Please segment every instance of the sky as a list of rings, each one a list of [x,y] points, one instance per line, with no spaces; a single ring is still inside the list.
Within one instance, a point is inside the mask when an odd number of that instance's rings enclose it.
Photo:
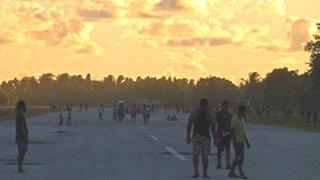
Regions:
[[[197,79],[201,77],[215,76],[224,77],[236,83],[247,76],[251,72],[257,71],[263,76],[275,68],[286,67],[304,73],[308,68],[309,54],[303,51],[304,44],[312,39],[312,34],[316,33],[316,23],[320,21],[320,11],[316,9],[320,4],[320,0],[171,0],[24,0],[0,0],[0,80],[8,80],[16,77],[20,78],[24,76],[38,76],[44,73],[49,73],[57,74],[66,72],[70,74],[85,74],[90,73],[93,78],[100,79],[110,74],[128,76],[134,78],[138,76],[173,76]]]

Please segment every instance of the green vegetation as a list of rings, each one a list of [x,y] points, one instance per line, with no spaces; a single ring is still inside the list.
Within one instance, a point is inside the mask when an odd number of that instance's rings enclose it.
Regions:
[[[277,125],[275,126],[279,126],[288,127],[299,129],[310,131],[320,132],[320,123],[309,122],[305,122],[305,120],[300,117],[286,117],[288,118],[283,117],[279,117],[271,116],[273,117],[262,116],[255,114],[248,114],[247,119],[248,122],[254,124]]]
[[[41,106],[35,107],[36,106],[32,107],[28,107],[27,114],[26,112],[27,117],[31,117],[47,113],[51,110],[50,109],[48,106]],[[15,119],[14,118],[14,107],[0,107],[0,121],[11,120]]]

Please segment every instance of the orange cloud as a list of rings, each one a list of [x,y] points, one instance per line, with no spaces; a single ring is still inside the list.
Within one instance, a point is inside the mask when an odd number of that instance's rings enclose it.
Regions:
[[[208,57],[202,52],[196,49],[192,48],[193,49],[183,50],[179,50],[169,51],[164,53],[165,58],[172,64],[176,64],[188,70],[199,72],[205,72],[207,71],[206,67],[204,67],[203,63],[208,60]]]
[[[22,39],[24,43],[44,42],[46,45],[66,47],[71,48],[75,52],[96,53],[101,52],[100,46],[91,39],[90,34],[93,29],[93,25],[82,21],[79,18],[75,17],[71,14],[67,14],[67,11],[61,7],[51,4],[47,5],[34,0],[28,1],[22,1],[14,0],[12,1],[6,1],[4,6],[0,7],[0,22],[2,22],[5,17],[1,15],[2,14],[7,14],[12,21],[9,25],[10,29],[4,30],[0,30],[0,43],[17,41]],[[78,49],[87,49],[81,51]]]

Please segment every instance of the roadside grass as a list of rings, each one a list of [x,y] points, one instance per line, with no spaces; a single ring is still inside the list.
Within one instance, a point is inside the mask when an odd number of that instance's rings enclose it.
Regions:
[[[289,118],[284,117],[280,117],[270,116],[271,117],[264,116],[260,116],[256,114],[248,114],[247,117],[247,121],[250,123],[254,124],[258,124],[273,125],[287,127],[305,130],[307,131],[320,132],[320,123],[315,123],[311,120],[307,124],[306,120],[300,117],[287,117]]]
[[[15,115],[14,108],[13,106],[0,106],[0,121],[14,120]],[[50,112],[50,107],[48,106],[28,106],[28,108],[26,114],[27,117],[31,117],[43,114]]]

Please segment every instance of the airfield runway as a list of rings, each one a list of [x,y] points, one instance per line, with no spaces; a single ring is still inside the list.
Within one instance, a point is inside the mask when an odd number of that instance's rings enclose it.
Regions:
[[[87,112],[73,112],[74,126],[67,128],[57,128],[57,113],[50,113],[28,119],[29,134],[30,144],[25,163],[26,173],[20,175],[17,171],[16,156],[17,150],[14,140],[14,121],[8,121],[0,123],[0,180],[117,180],[178,180],[191,179],[192,173],[191,147],[185,143],[185,130],[188,114],[182,114],[177,122],[169,122],[164,119],[168,114],[164,112],[152,117],[152,124],[145,126],[140,123],[132,126],[127,118],[122,124],[114,122],[111,111],[107,109],[104,113],[105,121],[98,121],[97,110],[92,109]],[[248,137],[251,141],[252,148],[246,151],[245,170],[250,179],[255,180],[318,180],[320,169],[320,134],[287,128],[247,124]],[[228,180],[228,170],[215,170],[216,162],[216,151],[213,147],[210,157],[209,174],[213,180]]]

